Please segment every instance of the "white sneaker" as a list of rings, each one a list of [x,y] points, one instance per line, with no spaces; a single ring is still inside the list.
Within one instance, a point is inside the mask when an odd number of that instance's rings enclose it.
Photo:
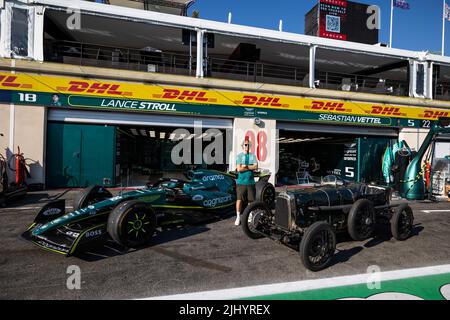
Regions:
[[[239,226],[241,222],[240,220],[240,216],[239,215],[236,219],[234,224],[237,226]]]

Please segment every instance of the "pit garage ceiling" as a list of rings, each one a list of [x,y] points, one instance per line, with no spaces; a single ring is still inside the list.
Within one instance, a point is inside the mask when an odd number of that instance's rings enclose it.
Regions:
[[[151,11],[179,15],[183,15],[186,13],[187,9],[194,1],[192,0],[108,0],[109,4],[118,6]]]
[[[149,24],[127,20],[121,20],[90,14],[82,14],[80,19],[81,28],[77,30],[70,30],[67,25],[67,20],[70,15],[64,11],[56,10],[48,8],[45,13],[52,26],[59,29],[65,35],[63,40],[68,40],[85,43],[116,47],[141,49],[147,47],[167,52],[188,54],[190,48],[182,43],[182,29],[153,24]],[[208,56],[226,59],[230,56],[240,43],[251,43],[261,50],[260,62],[271,64],[276,64],[308,68],[309,62],[309,46],[278,42],[255,38],[246,38],[221,34],[215,34],[214,48],[208,48]],[[317,48],[316,69],[332,72],[354,73],[399,62],[402,59],[370,54],[364,55],[359,53],[323,48]],[[405,70],[399,69],[390,73],[391,79],[405,79]],[[192,50],[195,52],[195,45]]]
[[[69,40],[78,42],[108,46],[140,49],[149,46],[164,51],[179,52],[188,50],[189,49],[181,43],[182,30],[178,29],[157,25],[152,25],[126,20],[121,20],[86,14],[82,14],[80,20],[80,29],[70,30],[67,25],[67,20],[70,16],[65,11],[61,11],[48,9],[45,14],[48,19],[60,30],[65,34],[66,39],[57,39],[60,40]]]
[[[194,128],[196,123],[200,122],[204,128],[233,129],[233,120],[220,118],[196,117],[190,117],[174,115],[160,114],[146,114],[134,112],[93,111],[77,110],[73,109],[69,110],[65,109],[49,109],[47,121],[53,121],[69,123],[84,123],[93,124],[116,125],[143,126],[159,126],[171,128]]]
[[[362,127],[346,125],[318,124],[301,123],[284,121],[277,121],[277,129],[286,131],[295,132],[301,132],[306,134],[311,133],[327,134],[340,135],[363,136],[387,137],[398,138],[398,130],[393,128],[388,128]]]

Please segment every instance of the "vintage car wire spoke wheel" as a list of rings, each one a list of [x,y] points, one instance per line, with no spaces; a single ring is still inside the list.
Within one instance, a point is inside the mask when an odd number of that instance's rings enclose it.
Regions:
[[[245,234],[249,237],[253,239],[258,239],[264,236],[258,232],[255,225],[256,221],[261,221],[266,217],[271,214],[270,209],[266,203],[262,202],[253,202],[245,208],[241,218],[242,224],[242,228]]]
[[[306,229],[306,231],[300,243],[299,252],[303,263],[306,268],[312,271],[318,271],[322,270],[328,266],[334,254],[336,246],[336,236],[328,223],[322,221],[320,222],[316,222]]]
[[[406,240],[411,234],[413,226],[414,218],[412,209],[407,204],[403,204],[394,209],[394,213],[391,220],[391,231],[394,238],[401,241]]]
[[[374,212],[373,203],[366,199],[358,199],[353,205],[348,216],[348,231],[353,240],[360,241],[370,238],[374,230],[375,225],[374,216]]]
[[[113,209],[108,218],[107,230],[110,235],[116,242],[126,247],[138,247],[147,244],[155,233],[156,225],[156,216],[152,208],[144,203],[136,200],[132,200],[120,204],[115,208]]]
[[[274,204],[275,200],[275,189],[271,184],[267,184],[263,190],[262,192],[261,199],[264,202],[268,205],[271,206]]]
[[[251,232],[257,233],[256,227],[256,223],[255,222],[264,214],[263,210],[259,209],[256,209],[256,210],[249,212],[248,218],[247,221],[248,227]]]
[[[270,183],[266,181],[258,181],[255,186],[256,197],[256,201],[265,203],[271,208],[273,207],[275,200],[275,190],[274,186]]]

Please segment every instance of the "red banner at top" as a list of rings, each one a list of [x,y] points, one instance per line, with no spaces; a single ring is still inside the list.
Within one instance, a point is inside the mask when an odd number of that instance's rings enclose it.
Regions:
[[[333,5],[344,7],[347,7],[347,1],[345,0],[320,0],[320,3],[324,3],[328,4]]]

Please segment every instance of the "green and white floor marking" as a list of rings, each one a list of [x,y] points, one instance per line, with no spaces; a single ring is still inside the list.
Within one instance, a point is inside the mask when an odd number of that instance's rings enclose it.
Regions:
[[[274,300],[334,300],[338,299],[347,300],[398,300],[450,300],[450,265],[438,266],[383,272],[310,280],[229,289],[199,292],[166,296],[152,297],[147,299],[180,300],[219,300],[244,299],[257,300],[261,299]]]

